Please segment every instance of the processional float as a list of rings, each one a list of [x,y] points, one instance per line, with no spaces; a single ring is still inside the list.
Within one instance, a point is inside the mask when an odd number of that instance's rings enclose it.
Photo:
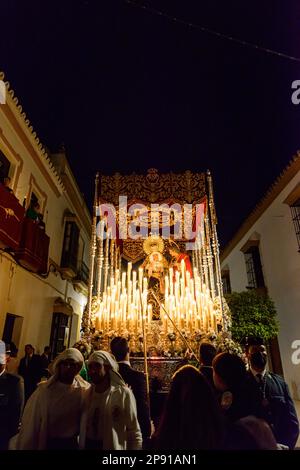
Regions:
[[[90,267],[88,301],[82,320],[83,338],[95,347],[109,350],[110,341],[115,336],[127,337],[132,355],[140,356],[179,357],[196,350],[204,336],[216,335],[227,330],[229,323],[228,309],[223,297],[213,188],[211,174],[186,172],[181,174],[159,174],[157,170],[151,168],[146,175],[133,174],[125,177],[118,173],[112,176],[96,174],[90,252]]]

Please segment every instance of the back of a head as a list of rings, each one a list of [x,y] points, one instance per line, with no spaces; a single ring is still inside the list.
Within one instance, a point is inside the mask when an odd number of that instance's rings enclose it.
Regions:
[[[262,338],[258,337],[251,336],[246,338],[245,345],[246,351],[248,351],[251,346],[257,346],[264,345],[264,342]]]
[[[157,435],[158,439],[157,445],[161,448],[180,449],[207,449],[218,448],[218,444],[221,440],[222,430],[222,416],[216,398],[212,389],[199,370],[190,365],[186,365],[177,370],[173,377],[170,391]]]
[[[172,378],[171,390],[184,389],[188,390],[193,391],[195,387],[199,386],[202,382],[202,377],[197,368],[191,365],[184,365],[177,370],[174,374]]]
[[[211,366],[217,351],[213,344],[208,342],[202,342],[200,345],[199,351],[200,363],[207,366]]]
[[[247,375],[245,362],[239,356],[229,353],[225,352],[217,355],[215,357],[212,364],[215,372],[217,374],[230,390],[234,390],[240,386],[245,380]]]
[[[277,446],[275,438],[269,425],[263,420],[254,416],[250,415],[240,419],[234,423],[229,436],[228,450],[276,450]]]
[[[128,343],[126,339],[122,337],[114,337],[110,344],[110,348],[112,353],[115,357],[117,361],[117,362],[125,360],[126,356],[129,351]]]
[[[263,450],[276,450],[277,448],[276,440],[268,423],[262,419],[258,418],[255,416],[250,415],[242,418],[238,421],[239,425],[244,427],[251,435],[255,441],[258,448]]]

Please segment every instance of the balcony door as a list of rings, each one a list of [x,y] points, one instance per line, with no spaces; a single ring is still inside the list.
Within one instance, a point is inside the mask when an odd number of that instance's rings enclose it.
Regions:
[[[50,340],[51,351],[52,357],[56,357],[59,353],[63,351],[68,347],[69,339],[69,328],[70,316],[64,313],[55,312],[53,315]]]
[[[10,166],[10,162],[5,156],[1,150],[0,151],[0,183],[3,182],[4,178],[6,178],[9,174]]]

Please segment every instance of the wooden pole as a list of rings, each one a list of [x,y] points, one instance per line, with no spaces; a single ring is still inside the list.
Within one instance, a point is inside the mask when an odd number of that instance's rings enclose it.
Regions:
[[[139,286],[139,290],[141,309],[142,326],[143,344],[144,364],[144,365],[146,380],[146,384],[147,398],[149,409],[150,411],[150,395],[149,376],[148,368],[147,353],[147,341],[145,327],[145,323],[143,313],[144,309],[143,308],[143,301],[142,297],[141,286]]]

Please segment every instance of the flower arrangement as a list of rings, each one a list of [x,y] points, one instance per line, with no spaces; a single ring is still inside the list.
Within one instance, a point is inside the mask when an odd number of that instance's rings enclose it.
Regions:
[[[108,330],[107,336],[109,339],[110,340],[111,340],[118,335],[116,333],[114,330],[110,330],[109,332]]]
[[[194,332],[193,337],[192,339],[197,343],[199,344],[205,336],[205,333],[203,331],[199,330],[198,330]]]
[[[240,344],[231,339],[228,335],[223,333],[224,334],[219,334],[216,338],[214,342],[215,346],[216,347],[218,352],[226,352],[237,355],[243,359],[245,358],[245,357],[244,353]]]
[[[88,358],[92,351],[92,345],[85,339],[81,339],[81,340],[77,342],[72,346],[75,348],[79,350],[82,354],[85,360]]]

